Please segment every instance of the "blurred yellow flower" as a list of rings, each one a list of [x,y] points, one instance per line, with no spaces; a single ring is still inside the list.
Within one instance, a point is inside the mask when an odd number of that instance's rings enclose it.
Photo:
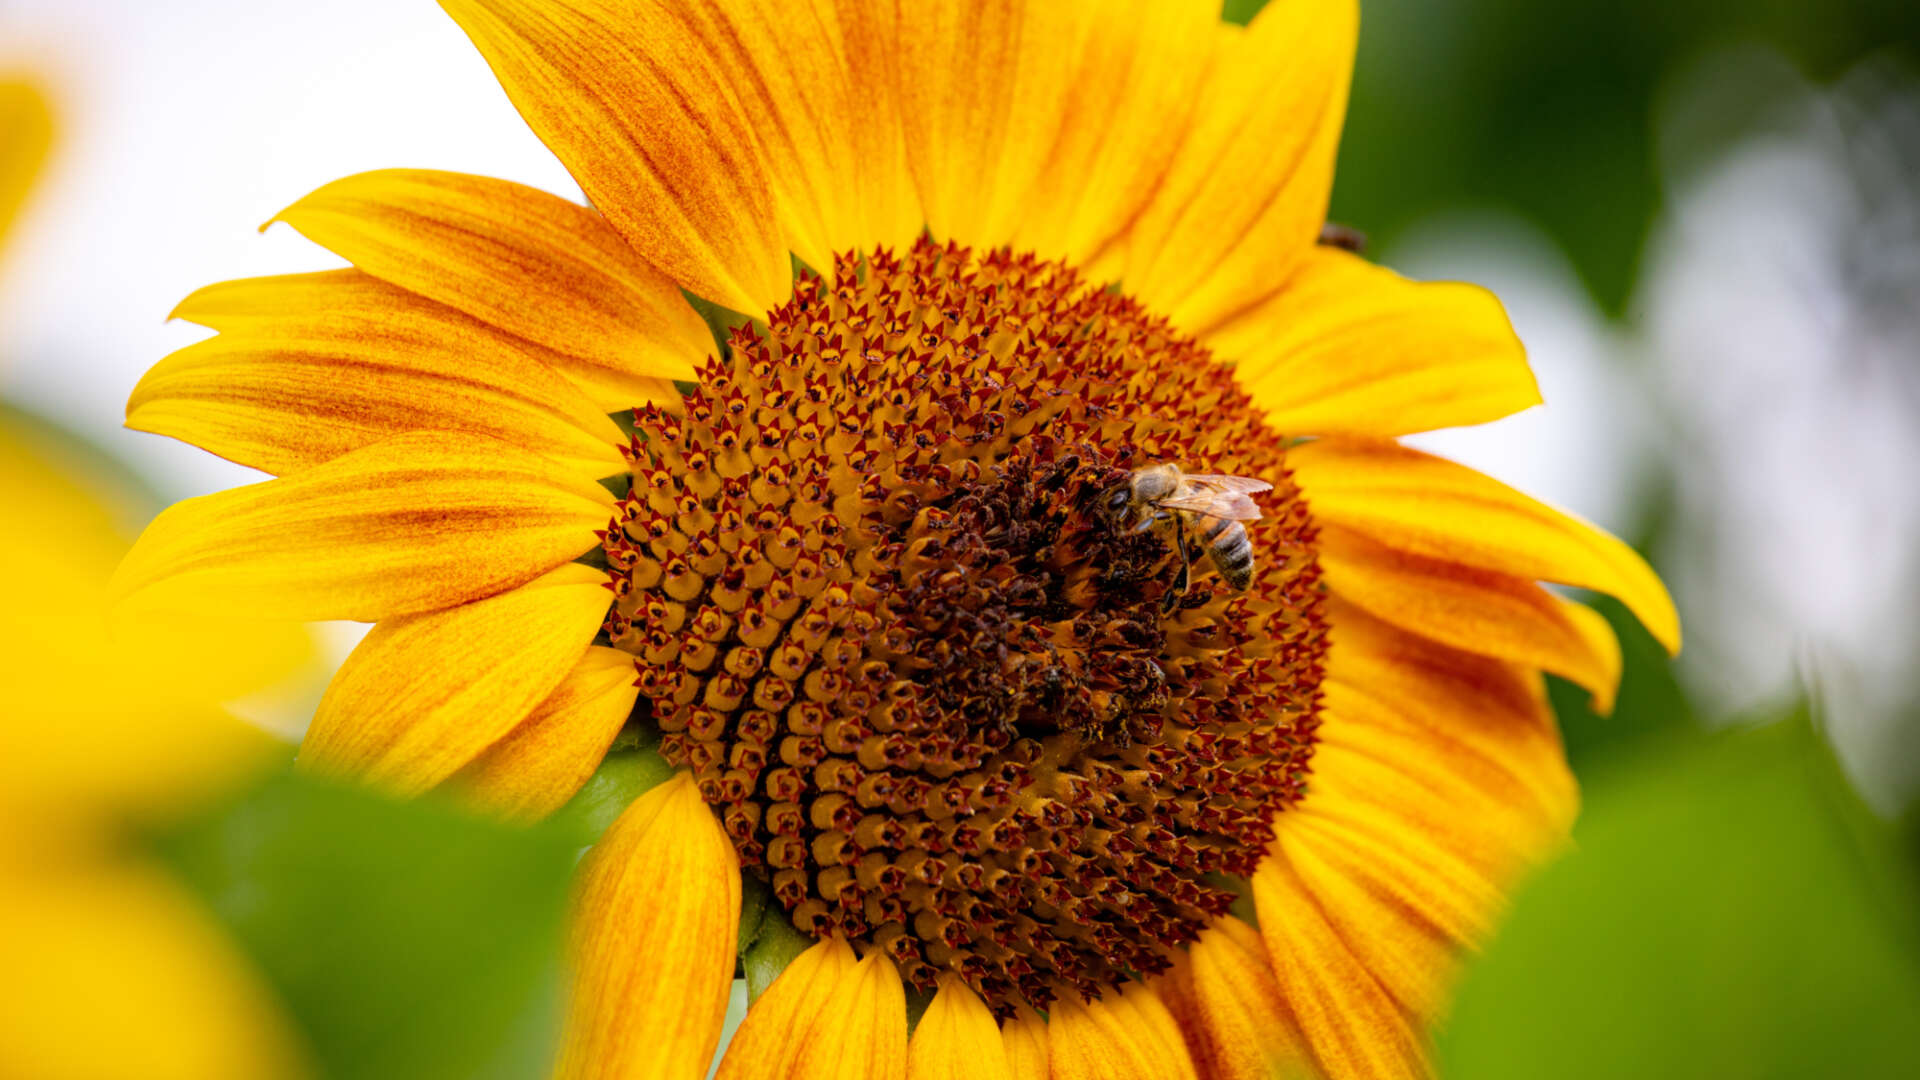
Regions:
[[[296,1040],[263,986],[197,902],[134,844],[137,832],[191,810],[278,757],[273,741],[218,710],[217,702],[289,675],[314,659],[305,633],[171,620],[108,626],[105,583],[129,542],[122,523],[132,510],[76,460],[73,445],[0,405],[0,488],[6,499],[0,541],[0,767],[0,1075],[41,1080],[280,1078],[303,1074]],[[29,83],[0,83],[0,230],[12,217],[45,150],[51,127],[43,98]]]
[[[139,607],[378,622],[333,681],[302,750],[304,763],[411,793],[456,786],[516,815],[543,815],[577,792],[625,725],[644,731],[679,773],[632,804],[583,866],[564,1076],[702,1075],[715,1050],[733,970],[743,867],[814,944],[754,1003],[720,1065],[721,1076],[1254,1077],[1291,1065],[1338,1077],[1417,1075],[1457,957],[1484,935],[1513,876],[1563,838],[1577,799],[1542,692],[1542,669],[1611,696],[1619,650],[1600,617],[1541,588],[1549,580],[1616,594],[1672,649],[1679,623],[1660,580],[1621,542],[1478,474],[1398,444],[1404,434],[1497,419],[1540,400],[1502,306],[1471,285],[1414,283],[1320,242],[1359,19],[1347,0],[1276,0],[1246,29],[1220,24],[1218,0],[939,4],[442,0],[593,207],[483,177],[399,169],[336,180],[278,215],[355,268],[213,285],[175,312],[219,333],[157,364],[131,395],[129,426],[182,438],[279,478],[174,506],[127,559],[117,587]],[[1158,461],[1258,481],[1248,566],[1237,533],[1167,502],[1122,525],[1133,470]],[[685,293],[752,317],[718,353]],[[907,987],[931,1001],[908,1038]]]
[[[52,117],[44,97],[32,83],[0,77],[0,243],[4,243],[49,150],[53,131]]]

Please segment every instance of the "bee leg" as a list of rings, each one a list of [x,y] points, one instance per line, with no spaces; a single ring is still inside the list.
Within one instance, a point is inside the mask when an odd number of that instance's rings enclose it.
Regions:
[[[1163,614],[1170,613],[1189,588],[1191,572],[1191,559],[1185,540],[1185,529],[1176,527],[1175,532],[1176,547],[1181,557],[1182,563],[1180,571],[1174,583],[1163,596],[1162,603]]]

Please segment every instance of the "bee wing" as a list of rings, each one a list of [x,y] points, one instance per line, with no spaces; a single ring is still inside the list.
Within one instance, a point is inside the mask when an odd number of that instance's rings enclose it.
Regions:
[[[1272,490],[1272,485],[1265,481],[1248,477],[1214,474],[1185,474],[1184,479],[1188,484],[1218,488],[1226,491],[1252,494]]]
[[[1153,504],[1160,508],[1185,511],[1232,520],[1255,520],[1261,518],[1262,514],[1257,504],[1244,493],[1233,491],[1204,491],[1186,495],[1156,500]]]

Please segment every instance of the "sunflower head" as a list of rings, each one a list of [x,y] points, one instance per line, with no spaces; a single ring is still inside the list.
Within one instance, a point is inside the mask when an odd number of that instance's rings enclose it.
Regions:
[[[1117,292],[1094,288],[1061,263],[922,241],[899,257],[884,250],[837,259],[831,277],[804,275],[764,328],[741,327],[680,408],[635,409],[631,481],[602,542],[616,598],[603,628],[608,643],[635,655],[640,691],[668,762],[690,769],[750,873],[763,876],[800,931],[880,948],[923,990],[953,971],[999,1010],[1046,1005],[1064,990],[1088,999],[1133,975],[1156,973],[1233,900],[1216,875],[1249,875],[1272,837],[1271,818],[1301,794],[1312,746],[1326,633],[1309,514],[1284,469],[1284,440],[1261,428],[1231,378],[1195,343]],[[1260,572],[1244,593],[1187,567],[1164,533],[1124,527],[1113,509],[1136,468],[1175,460],[1275,477],[1269,514],[1253,524]]]

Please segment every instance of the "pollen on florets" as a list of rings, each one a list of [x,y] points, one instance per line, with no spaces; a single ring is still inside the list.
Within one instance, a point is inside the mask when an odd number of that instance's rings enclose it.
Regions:
[[[1023,1001],[1041,1008],[1065,991],[1089,998],[1126,979],[1157,972],[1233,900],[1217,876],[1250,874],[1272,837],[1271,818],[1301,796],[1312,749],[1325,644],[1312,521],[1284,465],[1285,440],[1265,428],[1229,375],[1197,345],[1119,294],[1092,288],[1057,263],[922,242],[899,258],[884,251],[839,259],[828,278],[804,274],[764,329],[741,328],[680,409],[636,409],[630,488],[603,544],[617,594],[604,639],[631,653],[664,757],[692,771],[749,873],[761,875],[799,930],[887,951],[908,981],[925,989],[952,970],[1003,1015]],[[1163,532],[1123,529],[1102,505],[1135,468],[1161,461],[1269,480],[1264,519],[1247,523],[1260,562],[1251,588],[1234,593],[1200,565],[1178,596],[1179,561]]]

